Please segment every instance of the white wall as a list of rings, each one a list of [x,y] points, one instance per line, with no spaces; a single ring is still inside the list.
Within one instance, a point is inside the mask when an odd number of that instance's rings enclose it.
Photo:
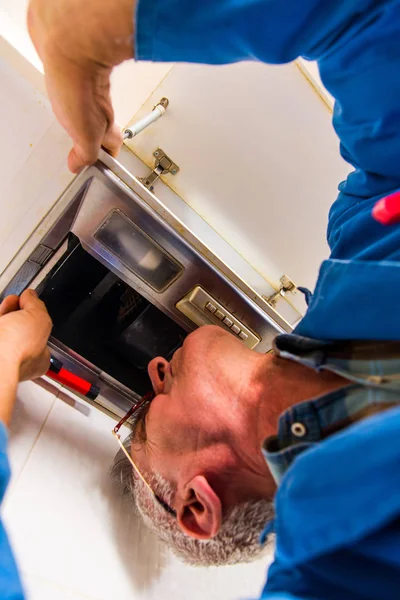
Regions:
[[[39,58],[30,39],[27,29],[26,22],[26,13],[29,0],[0,0],[0,35],[9,42],[11,46],[17,50],[28,62],[38,70],[42,71],[42,66]]]
[[[0,207],[1,211],[0,230],[0,272],[6,267],[61,193],[73,178],[66,168],[66,158],[70,145],[69,139],[53,117],[48,100],[12,68],[5,59],[0,57],[0,106],[2,137],[2,143],[0,151]]]
[[[2,131],[2,144],[0,150],[0,275],[19,250],[27,238],[61,195],[73,177],[67,168],[67,156],[71,146],[69,138],[55,120],[45,93],[44,77],[40,70],[41,64],[31,44],[25,27],[23,6],[18,3],[10,4],[3,1],[0,7],[0,31],[7,32],[7,38],[0,36],[0,108]],[[113,72],[112,89],[116,119],[121,124],[127,123],[133,113],[137,112],[152,91],[170,69],[171,65],[144,65],[131,62],[122,65]]]

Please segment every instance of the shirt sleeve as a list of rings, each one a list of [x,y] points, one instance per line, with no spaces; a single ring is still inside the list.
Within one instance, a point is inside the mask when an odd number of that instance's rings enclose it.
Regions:
[[[290,569],[282,565],[277,561],[271,566],[263,593],[260,600],[317,600],[359,598],[372,598],[389,599],[398,597],[399,575],[399,567],[398,544],[400,526],[398,518],[349,547],[342,547],[336,551],[313,559]]]
[[[313,58],[320,56],[337,44],[338,37],[346,33],[354,20],[376,4],[375,0],[360,0],[356,3],[345,0],[262,0],[205,0],[198,2],[187,0],[139,0],[136,18],[136,58],[141,60],[194,62],[212,64],[221,64],[254,59],[276,64],[288,62],[302,55],[307,55]]]
[[[219,64],[245,60],[258,60],[270,63],[285,63],[301,56],[318,62],[324,84],[336,100],[333,123],[340,140],[340,153],[356,170],[339,186],[340,194],[330,212],[328,238],[334,259],[380,260],[398,258],[400,253],[400,225],[389,231],[372,220],[371,211],[377,199],[400,188],[400,112],[399,108],[400,86],[400,0],[360,0],[353,2],[346,0],[219,0],[194,1],[189,0],[139,0],[136,23],[136,58],[157,61],[180,61]]]
[[[9,542],[2,521],[0,521],[0,598],[3,600],[23,600],[24,596],[19,575]],[[0,502],[2,503],[8,484],[10,476],[10,470],[7,452],[7,432],[3,423],[0,423]]]

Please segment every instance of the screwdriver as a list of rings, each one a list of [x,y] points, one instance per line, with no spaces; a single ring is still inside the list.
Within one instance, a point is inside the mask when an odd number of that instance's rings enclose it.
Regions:
[[[80,394],[91,400],[95,400],[101,391],[98,387],[64,368],[62,362],[53,356],[50,357],[50,367],[46,374],[50,378]]]
[[[383,225],[393,225],[400,222],[400,190],[392,194],[377,201],[373,209],[372,214],[373,218],[377,221]]]

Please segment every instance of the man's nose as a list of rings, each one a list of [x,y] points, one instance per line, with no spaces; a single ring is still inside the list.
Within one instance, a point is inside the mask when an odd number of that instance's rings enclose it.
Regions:
[[[149,363],[148,367],[148,371],[152,384],[155,394],[163,393],[164,389],[165,381],[165,373],[169,363],[167,360],[161,357],[156,357]]]

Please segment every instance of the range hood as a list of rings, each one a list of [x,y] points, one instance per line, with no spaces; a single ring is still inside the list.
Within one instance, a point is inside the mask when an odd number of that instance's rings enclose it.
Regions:
[[[277,333],[290,330],[290,326],[181,222],[135,177],[117,161],[102,151],[97,163],[80,174],[67,189],[56,205],[63,209],[43,234],[41,241],[2,291],[2,296],[12,293],[19,294],[28,287],[35,287],[47,306],[54,324],[50,345],[53,354],[67,368],[95,385],[101,391],[95,404],[118,418],[149,389],[150,383],[147,373],[147,364],[153,357],[161,355],[169,358],[189,333],[199,326],[213,324],[223,328],[242,343],[259,352],[268,352]]]

